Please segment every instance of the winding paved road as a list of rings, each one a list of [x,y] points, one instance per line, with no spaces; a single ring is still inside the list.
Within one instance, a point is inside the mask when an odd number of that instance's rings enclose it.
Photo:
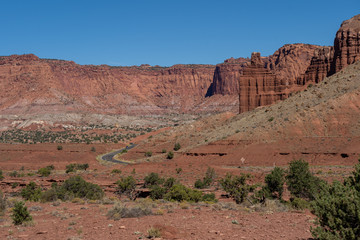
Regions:
[[[102,160],[110,162],[123,164],[126,165],[130,163],[126,162],[125,162],[117,160],[114,159],[114,156],[120,153],[125,150],[129,150],[135,147],[137,145],[135,144],[131,144],[130,146],[126,146],[126,147],[116,151],[110,153],[104,154],[101,158]]]

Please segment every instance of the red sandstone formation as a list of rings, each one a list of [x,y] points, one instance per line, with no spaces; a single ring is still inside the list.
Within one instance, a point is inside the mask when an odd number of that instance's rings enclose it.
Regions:
[[[290,93],[304,89],[308,84],[320,82],[325,76],[329,76],[346,66],[360,59],[360,14],[349,20],[344,21],[336,35],[334,47],[326,47],[304,44],[286,44],[269,57],[262,57],[256,54],[251,59],[245,58],[231,58],[216,66],[208,65],[175,65],[171,67],[163,67],[144,65],[137,67],[120,67],[81,65],[68,61],[40,59],[34,55],[0,57],[0,87],[3,91],[0,96],[0,114],[40,113],[65,112],[87,112],[129,114],[161,114],[175,112],[191,112],[238,111],[243,112],[287,98]]]
[[[337,72],[348,65],[352,64],[356,61],[360,60],[360,14],[350,19],[343,22],[340,28],[336,34],[336,37],[334,43],[334,62],[332,66],[332,74]]]
[[[1,113],[38,113],[63,111],[135,114],[163,113],[188,111],[192,106],[202,101],[205,96],[213,78],[214,67],[210,65],[177,65],[166,68],[145,66],[135,67],[112,67],[104,65],[99,66],[79,65],[69,61],[39,59],[33,55],[25,55],[19,56],[0,57],[0,88],[6,90],[1,92],[0,109]]]
[[[244,69],[239,81],[240,84],[239,89],[239,112],[243,112],[251,110],[258,106],[267,105],[272,103],[278,100],[278,96],[281,100],[281,93],[283,89],[284,85],[280,85],[278,80],[273,72],[265,68],[264,69],[264,64],[260,56],[260,53],[253,53],[251,57],[251,65],[245,68]]]

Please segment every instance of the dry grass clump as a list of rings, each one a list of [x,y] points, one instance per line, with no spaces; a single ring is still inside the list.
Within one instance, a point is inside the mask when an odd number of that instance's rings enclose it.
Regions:
[[[160,238],[162,236],[161,231],[160,229],[155,227],[152,227],[148,229],[147,232],[148,236],[147,237],[151,239],[154,238]]]
[[[144,206],[137,205],[130,207],[127,206],[122,204],[116,204],[115,206],[108,211],[107,216],[109,219],[118,220],[122,218],[132,218],[145,216],[153,214],[152,209],[152,208]]]

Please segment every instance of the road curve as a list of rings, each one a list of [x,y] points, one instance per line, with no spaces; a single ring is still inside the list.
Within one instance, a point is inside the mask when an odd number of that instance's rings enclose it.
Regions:
[[[129,150],[135,147],[136,145],[137,144],[132,144],[128,146],[127,146],[124,148],[117,150],[113,152],[108,153],[101,156],[101,159],[105,161],[116,163],[122,164],[126,165],[130,163],[127,162],[121,161],[120,160],[116,160],[115,161],[114,156],[120,153],[125,150]]]

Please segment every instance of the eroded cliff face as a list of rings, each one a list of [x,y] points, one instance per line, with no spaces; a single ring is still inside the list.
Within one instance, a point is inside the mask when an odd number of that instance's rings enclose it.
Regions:
[[[334,60],[331,71],[331,74],[335,73],[339,71],[348,65],[360,60],[360,14],[350,19],[343,22],[341,26],[336,35],[334,42]]]
[[[281,98],[282,90],[284,86],[281,85],[279,80],[273,72],[268,69],[264,68],[264,63],[260,56],[260,53],[253,53],[251,57],[251,64],[244,69],[239,82],[240,86],[239,91],[239,112],[243,112],[251,110],[259,106],[267,105],[272,103]]]
[[[112,67],[104,65],[99,66],[79,65],[69,61],[39,59],[33,55],[25,55],[19,56],[15,55],[7,57],[0,57],[0,87],[7,90],[1,93],[0,112],[13,114],[22,113],[48,113],[62,111],[98,112],[105,113],[138,114],[161,114],[175,112],[185,112],[203,100],[213,79],[214,65],[177,65],[166,68],[145,65],[138,67]]]

